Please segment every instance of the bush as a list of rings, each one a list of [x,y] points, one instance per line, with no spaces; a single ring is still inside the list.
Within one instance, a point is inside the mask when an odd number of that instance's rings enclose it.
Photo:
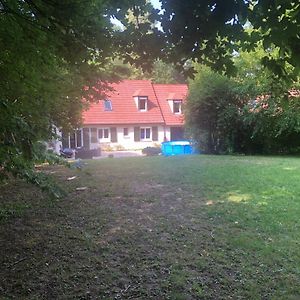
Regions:
[[[159,155],[161,152],[161,148],[155,147],[147,147],[143,149],[142,152],[144,154],[147,156],[152,156]]]
[[[113,147],[112,146],[108,144],[103,144],[105,145],[101,145],[101,150],[106,152],[110,152],[114,151]]]

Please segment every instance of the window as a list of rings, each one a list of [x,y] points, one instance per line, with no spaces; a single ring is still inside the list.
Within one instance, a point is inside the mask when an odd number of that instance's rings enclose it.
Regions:
[[[147,109],[147,102],[148,98],[146,97],[139,97],[138,100],[138,109],[141,111],[146,111]]]
[[[128,132],[128,128],[123,128],[123,133],[124,137],[128,137],[129,133]]]
[[[69,138],[70,142],[70,148],[75,149],[76,147],[76,137],[75,133],[71,133]]]
[[[82,141],[83,139],[82,134],[82,130],[77,130],[76,133],[76,146],[78,147],[82,147]]]
[[[63,148],[70,148],[74,149],[80,147],[82,147],[83,143],[83,138],[82,129],[79,129],[69,134],[68,133],[62,132],[62,144]]]
[[[143,140],[150,140],[151,138],[151,128],[141,128],[140,131],[140,139]]]
[[[180,114],[181,112],[182,101],[180,100],[173,100],[173,113],[176,114]]]
[[[107,111],[112,111],[112,104],[111,100],[107,100],[109,99],[105,100],[104,101],[104,110]]]
[[[109,129],[105,128],[104,129],[102,128],[100,129],[98,129],[98,139],[109,139]]]
[[[104,138],[109,138],[109,130],[107,129],[105,129],[103,130],[104,134],[103,133]]]

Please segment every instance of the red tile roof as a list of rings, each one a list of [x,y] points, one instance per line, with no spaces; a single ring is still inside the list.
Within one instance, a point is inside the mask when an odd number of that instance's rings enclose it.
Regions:
[[[112,111],[105,111],[103,100],[98,103],[91,104],[88,110],[83,112],[83,125],[91,125],[138,124],[164,124],[166,119],[166,125],[183,125],[183,117],[172,113],[167,101],[167,95],[172,94],[178,99],[185,99],[187,92],[187,86],[174,84],[170,85],[152,84],[150,80],[125,80],[118,83],[110,84],[114,91],[109,93],[107,98],[111,100],[112,104]],[[148,107],[147,111],[138,111],[136,104],[134,100],[134,96],[148,96]]]
[[[169,106],[168,100],[182,100],[184,104],[186,99],[188,91],[188,86],[185,84],[153,84],[154,89],[165,120],[165,124],[170,126],[179,125],[183,125],[184,121],[184,117],[183,114],[174,114],[171,109],[170,104]]]
[[[105,111],[103,101],[95,104],[91,104],[89,109],[83,113],[83,125],[100,124],[112,125],[115,124],[162,124],[164,123],[157,100],[150,80],[125,80],[118,83],[111,84],[114,91],[109,93],[107,98],[111,100],[112,104],[112,111]],[[137,94],[141,96],[148,96],[148,111],[138,111],[138,110],[133,97],[137,95]]]

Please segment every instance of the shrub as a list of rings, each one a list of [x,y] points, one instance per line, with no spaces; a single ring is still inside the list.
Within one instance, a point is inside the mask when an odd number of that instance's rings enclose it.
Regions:
[[[157,147],[147,147],[143,149],[142,152],[144,154],[148,156],[152,156],[159,155],[161,153],[161,149]]]
[[[110,152],[114,151],[113,147],[111,145],[107,144],[105,145],[101,145],[101,150],[106,152]]]

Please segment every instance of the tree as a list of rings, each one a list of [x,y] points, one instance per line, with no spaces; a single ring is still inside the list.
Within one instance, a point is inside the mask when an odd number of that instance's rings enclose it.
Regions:
[[[228,0],[229,1],[217,0],[213,1],[209,0],[194,1],[190,0],[185,1],[175,0],[162,0],[162,10],[161,23],[167,43],[163,54],[175,62],[183,63],[190,59],[213,66],[215,70],[233,73],[234,67],[231,56],[242,48],[247,51],[253,50],[261,40],[266,54],[262,58],[263,64],[268,66],[274,73],[281,77],[287,76],[292,79],[299,75],[300,61],[300,39],[298,35],[300,27],[300,7],[297,1],[274,0],[260,1]],[[268,51],[272,46],[279,47],[279,52],[276,58],[268,56]],[[293,67],[292,72],[287,72],[287,63]],[[251,31],[246,30],[251,27]]]
[[[261,64],[261,60],[266,54],[261,43],[255,50],[250,52],[240,51],[234,60],[237,68],[237,74],[236,79],[239,84],[239,89],[247,91],[250,101],[243,109],[242,119],[243,121],[243,127],[251,135],[248,137],[247,146],[252,152],[267,153],[289,153],[299,151],[299,118],[300,114],[298,86],[299,82],[288,82],[280,78],[276,77],[272,71]],[[267,51],[270,58],[278,58],[279,48],[271,48]],[[287,64],[287,72],[291,72],[292,67]]]
[[[297,83],[290,84],[273,76],[272,72],[261,64],[260,60],[264,53],[263,49],[259,47],[250,53],[240,51],[235,57],[234,61],[237,71],[237,75],[231,78],[217,73],[206,67],[197,65],[197,71],[195,79],[191,81],[186,113],[187,122],[194,138],[199,143],[201,150],[210,153],[229,153],[233,152],[246,153],[298,153],[300,148],[300,121],[299,90],[295,88]]]
[[[150,72],[150,76],[153,82],[157,83],[166,84],[179,83],[183,83],[186,81],[184,75],[178,70],[177,70],[173,64],[164,62],[158,59],[154,61],[152,71]]]
[[[196,75],[193,81],[191,81],[187,104],[185,108],[185,113],[187,121],[187,125],[190,129],[193,137],[198,143],[201,150],[206,153],[222,153],[235,152],[239,150],[236,146],[241,121],[240,116],[240,112],[244,105],[246,99],[237,92],[237,85],[235,81],[223,75],[216,73],[207,67],[198,65]]]
[[[25,177],[30,173],[36,156],[34,144],[40,140],[48,140],[54,135],[53,125],[66,128],[76,128],[80,123],[82,109],[86,106],[89,101],[96,101],[104,97],[107,90],[107,82],[119,79],[114,72],[106,72],[106,66],[111,57],[121,55],[125,47],[119,39],[119,32],[115,31],[110,20],[114,14],[125,15],[129,8],[141,8],[144,1],[109,1],[97,0],[93,1],[65,0],[0,0],[0,127],[0,171],[2,175],[8,172]],[[150,28],[150,24],[145,24],[144,29]],[[93,88],[97,82],[98,90]],[[88,101],[82,101],[83,96]]]
[[[249,133],[248,144],[253,152],[258,153],[299,153],[300,149],[300,117],[299,92],[295,90],[291,90],[283,97],[277,98],[271,94],[259,97],[257,97],[256,101],[250,103],[244,107],[242,117],[244,128],[247,128]]]
[[[116,31],[115,36],[118,46],[121,46],[123,50],[121,58],[127,63],[142,68],[144,72],[151,72],[153,61],[158,58],[166,58],[162,50],[166,42],[164,36],[156,24],[160,20],[159,11],[152,6],[150,0],[134,0],[130,9],[120,9],[113,12],[114,18],[121,22],[122,26],[121,30]]]
[[[147,79],[152,81],[155,83],[167,84],[178,83],[182,83],[187,82],[183,74],[175,68],[173,64],[168,63],[161,61],[163,60],[158,59],[154,61],[152,67],[149,71],[145,71],[140,67],[126,63],[120,58],[116,58],[111,60],[111,61],[106,67],[106,71],[113,74],[118,74],[118,79],[139,79],[137,80]]]

